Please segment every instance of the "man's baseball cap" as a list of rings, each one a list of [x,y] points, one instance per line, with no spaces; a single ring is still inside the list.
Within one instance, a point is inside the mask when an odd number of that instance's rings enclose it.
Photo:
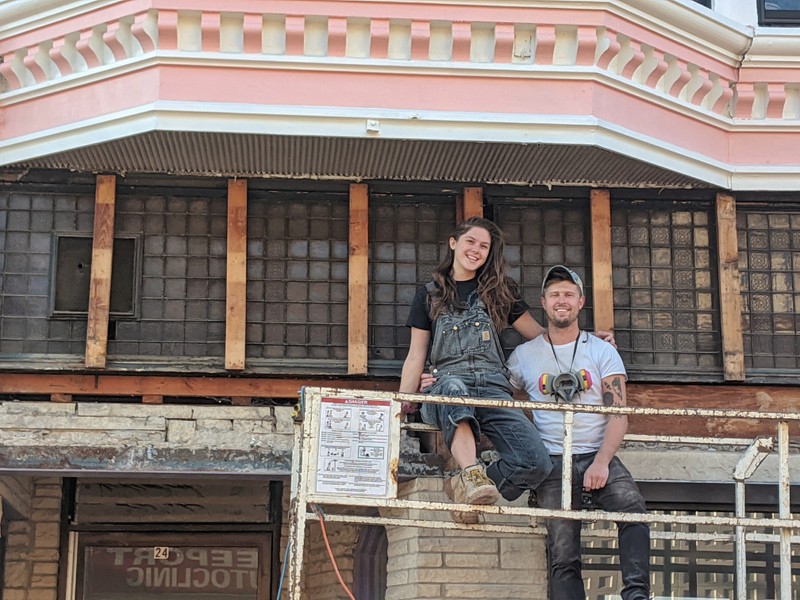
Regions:
[[[553,277],[555,275],[561,275],[564,280],[569,280],[576,284],[579,288],[582,297],[584,294],[584,288],[583,283],[579,275],[571,269],[563,265],[556,265],[547,270],[542,283],[542,296],[544,296],[546,287],[548,283]]]

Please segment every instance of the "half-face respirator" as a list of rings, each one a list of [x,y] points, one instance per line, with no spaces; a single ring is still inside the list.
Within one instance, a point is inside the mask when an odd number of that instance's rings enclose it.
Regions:
[[[540,393],[545,396],[554,395],[557,402],[572,402],[576,394],[590,389],[592,385],[592,381],[591,374],[584,369],[574,372],[569,372],[556,375],[546,373],[541,375],[538,384]]]

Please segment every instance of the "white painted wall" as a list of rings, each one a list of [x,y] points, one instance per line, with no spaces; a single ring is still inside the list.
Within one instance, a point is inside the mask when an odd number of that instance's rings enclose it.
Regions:
[[[746,26],[756,27],[758,22],[757,11],[757,0],[713,0],[712,4],[713,10]]]

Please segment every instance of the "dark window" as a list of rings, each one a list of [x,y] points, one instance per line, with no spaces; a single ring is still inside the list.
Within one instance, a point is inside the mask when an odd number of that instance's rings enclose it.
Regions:
[[[770,210],[761,205],[741,206],[737,214],[738,226],[739,268],[741,280],[742,318],[745,364],[749,376],[781,375],[790,376],[800,367],[800,289],[800,205]]]
[[[630,373],[655,378],[676,376],[683,378],[720,377],[722,368],[715,242],[715,233],[710,205],[706,203],[654,202],[633,202],[620,200],[612,203],[612,251],[616,340],[621,355]]]
[[[708,8],[711,8],[711,0],[695,0],[693,1],[697,3]]]
[[[587,202],[583,199],[552,199],[492,196],[488,199],[494,220],[503,231],[506,243],[505,254],[511,268],[510,274],[520,284],[523,297],[532,308],[532,314],[539,323],[544,324],[545,319],[541,306],[541,283],[546,269],[557,264],[563,264],[575,269],[583,279],[587,296],[587,304],[581,312],[579,323],[583,329],[593,329],[590,246],[585,241],[590,238]],[[514,329],[507,329],[503,334],[503,343],[507,353],[523,340]]]
[[[56,262],[53,292],[53,314],[59,316],[84,315],[88,312],[91,272],[92,250],[92,238],[84,236],[57,236],[56,241]],[[136,238],[118,238],[114,240],[110,308],[111,315],[119,317],[132,317],[135,313]]]
[[[433,272],[442,257],[448,237],[455,227],[455,210],[454,195],[411,194],[404,196],[377,191],[370,195],[369,232],[370,259],[369,264],[369,344],[371,369],[399,369],[399,362],[406,357],[410,336],[409,329],[405,326],[417,287],[431,281]]]
[[[800,0],[757,0],[760,25],[796,26],[800,25]]]

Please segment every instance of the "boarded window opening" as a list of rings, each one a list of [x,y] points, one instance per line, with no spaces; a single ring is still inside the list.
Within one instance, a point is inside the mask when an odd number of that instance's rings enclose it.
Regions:
[[[91,273],[92,249],[92,238],[84,236],[64,236],[56,237],[56,252],[53,290],[52,315],[60,317],[79,316],[86,315],[88,311]],[[135,305],[137,240],[133,238],[116,238],[114,242],[110,307],[111,317],[134,317],[136,312]]]

